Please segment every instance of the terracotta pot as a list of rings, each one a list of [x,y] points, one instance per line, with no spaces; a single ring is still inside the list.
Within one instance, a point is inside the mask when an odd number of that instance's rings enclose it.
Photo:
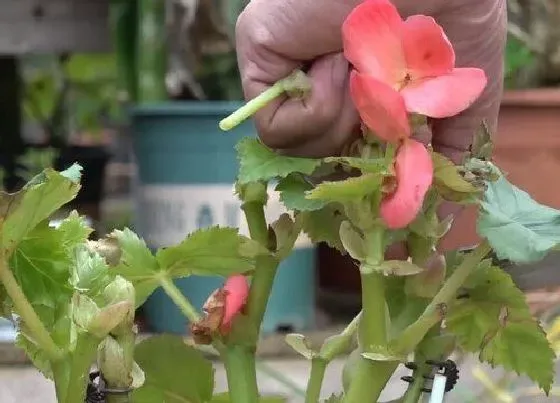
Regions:
[[[533,89],[527,90],[505,92],[500,111],[498,132],[495,137],[495,163],[507,174],[510,181],[531,194],[537,201],[560,209],[560,193],[556,186],[560,169],[560,89]],[[360,284],[358,270],[351,260],[322,245],[319,250],[319,284],[322,291],[342,293],[359,293]],[[472,208],[462,213],[456,220],[453,229],[442,243],[442,247],[447,250],[470,246],[477,243],[479,239],[476,234],[476,210]]]

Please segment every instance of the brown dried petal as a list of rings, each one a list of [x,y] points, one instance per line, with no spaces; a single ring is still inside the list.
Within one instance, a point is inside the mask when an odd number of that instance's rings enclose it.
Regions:
[[[211,344],[213,334],[219,330],[223,320],[225,309],[225,300],[227,292],[221,288],[214,291],[208,298],[203,307],[204,314],[206,315],[197,322],[192,323],[190,327],[195,343],[200,344]]]

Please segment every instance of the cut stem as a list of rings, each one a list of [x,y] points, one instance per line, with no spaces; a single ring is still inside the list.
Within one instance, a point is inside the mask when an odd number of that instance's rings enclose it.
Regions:
[[[220,129],[226,131],[233,129],[244,121],[252,116],[261,109],[277,98],[285,93],[289,95],[293,93],[300,95],[310,90],[311,86],[305,74],[300,70],[296,70],[289,76],[276,82],[273,86],[248,102],[229,116],[222,120],[219,124]]]
[[[200,320],[200,316],[198,312],[190,302],[177,287],[172,280],[165,276],[161,276],[159,280],[160,284],[166,293],[177,306],[186,317],[192,322],[196,322]]]
[[[8,295],[13,303],[16,313],[20,316],[31,336],[41,350],[43,350],[49,359],[54,362],[62,359],[64,355],[63,351],[59,348],[53,340],[42,322],[20,287],[12,273],[8,268],[6,260],[2,257],[0,260],[0,280],[4,286]]]
[[[311,372],[310,377],[308,381],[306,395],[305,399],[305,403],[317,403],[320,398],[320,394],[324,377],[328,362],[321,358],[313,358],[311,365]]]

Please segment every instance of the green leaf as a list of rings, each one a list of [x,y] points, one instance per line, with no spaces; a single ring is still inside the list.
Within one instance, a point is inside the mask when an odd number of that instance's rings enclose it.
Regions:
[[[72,211],[61,223],[58,228],[58,229],[63,235],[65,246],[70,249],[85,242],[93,231],[93,229],[88,226],[84,218],[80,216],[77,211]]]
[[[305,174],[311,174],[322,164],[322,160],[305,158],[289,157],[280,155],[271,150],[261,143],[258,139],[246,137],[239,142],[236,147],[240,164],[238,181],[242,184],[258,181],[266,181],[276,178],[283,178],[294,172],[299,172]]]
[[[16,337],[15,346],[23,350],[36,369],[40,372],[48,379],[53,379],[52,369],[48,357],[43,353],[33,341],[19,331]]]
[[[72,290],[68,283],[70,273],[69,269],[71,264],[70,256],[64,244],[64,233],[49,226],[45,220],[29,232],[21,239],[10,259],[9,265],[28,300],[33,304],[40,304],[54,308],[56,300],[62,295],[71,296]]]
[[[481,204],[481,212],[478,219],[477,226],[478,233],[483,237],[487,238],[499,259],[506,259],[516,263],[529,263],[538,261],[544,258],[548,252],[560,245],[560,211],[540,204],[531,198],[529,194],[521,190],[509,182],[502,176],[497,181],[489,183]]]
[[[360,232],[356,229],[353,226],[349,221],[343,221],[340,226],[340,238],[345,250],[349,253],[351,257],[361,262],[365,261],[367,256],[366,247],[365,241]]]
[[[345,180],[332,182],[326,181],[321,183],[313,190],[307,193],[307,198],[311,200],[321,200],[335,202],[351,202],[359,200],[374,193],[382,185],[382,176],[374,174],[367,174],[357,177],[353,177]]]
[[[287,344],[291,347],[298,353],[308,360],[312,359],[316,356],[317,352],[312,349],[305,336],[301,334],[292,333],[285,336],[285,340]]]
[[[415,275],[421,273],[425,271],[425,269],[409,261],[403,260],[390,260],[382,262],[376,269],[382,271],[385,275],[398,276],[408,276]]]
[[[365,174],[369,173],[378,174],[388,174],[388,166],[386,158],[366,159],[358,157],[328,157],[323,160],[327,163],[337,163],[347,167],[358,169]]]
[[[477,158],[483,160],[490,160],[493,152],[493,143],[491,138],[491,134],[486,122],[483,122],[481,126],[477,131],[474,136],[472,145],[470,149],[471,158]]]
[[[145,385],[132,393],[132,400],[136,403],[152,403],[156,402],[177,403],[204,403],[211,400],[214,384],[214,371],[211,363],[198,351],[186,344],[181,337],[165,335],[151,337],[137,345],[135,352],[136,361],[145,374]]]
[[[177,246],[161,249],[157,252],[156,257],[161,269],[175,277],[180,277],[192,275],[207,275],[226,276],[248,272],[254,268],[254,258],[263,252],[262,247],[244,236],[239,235],[237,229],[229,228],[212,227],[212,228],[196,230]]]
[[[308,235],[312,242],[316,243],[323,242],[327,243],[329,246],[345,252],[345,250],[340,239],[339,231],[342,222],[345,218],[342,209],[333,204],[329,204],[320,210],[302,212],[303,231]]]
[[[367,352],[361,353],[361,356],[369,360],[376,361],[388,362],[395,361],[402,362],[406,361],[406,355],[397,354],[386,347],[382,346],[375,346],[374,348],[370,347]]]
[[[11,194],[0,192],[0,217],[3,221],[0,236],[0,245],[10,254],[21,240],[40,223],[48,218],[63,205],[75,197],[80,187],[79,182],[79,173],[81,169],[78,165],[74,165],[67,170],[60,173],[49,168],[33,178],[24,187],[21,191]]]
[[[71,273],[70,284],[78,291],[94,297],[100,293],[109,283],[111,278],[109,274],[108,266],[102,257],[98,254],[87,249],[85,244],[76,248],[73,252],[74,256]]]
[[[270,226],[274,232],[277,255],[282,259],[289,255],[297,239],[300,228],[296,226],[294,222],[288,213],[284,213],[276,220]]]
[[[135,286],[136,300],[136,306],[140,306],[153,292],[160,285],[156,275],[160,270],[156,259],[144,241],[133,232],[127,228],[121,231],[117,230],[112,232],[106,239],[108,252],[111,256],[119,255],[115,267],[111,268],[111,272],[120,275],[130,281]],[[120,253],[111,249],[111,245],[115,243],[116,247],[120,249]]]
[[[481,190],[463,178],[458,169],[459,167],[446,157],[436,152],[431,153],[434,169],[434,184],[438,189],[444,188],[451,192],[468,194],[476,194],[481,192]]]
[[[305,197],[307,192],[313,189],[313,185],[306,181],[303,176],[295,174],[291,174],[285,178],[281,179],[275,189],[275,190],[280,192],[280,199],[288,210],[311,211],[318,210],[324,207],[327,203],[325,200],[311,200]]]
[[[555,357],[544,332],[536,321],[532,318],[523,293],[515,285],[509,275],[499,268],[492,265],[488,270],[476,270],[471,277],[466,292],[469,298],[463,298],[448,307],[446,322],[447,330],[456,335],[459,346],[470,352],[479,352],[480,359],[493,365],[500,365],[519,374],[524,374],[540,385],[545,391],[549,390],[554,378],[554,366],[553,361]],[[530,345],[530,354],[526,353]]]

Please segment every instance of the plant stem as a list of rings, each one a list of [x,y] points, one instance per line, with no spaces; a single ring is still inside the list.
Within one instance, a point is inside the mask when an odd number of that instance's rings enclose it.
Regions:
[[[226,131],[231,130],[253,115],[272,101],[285,93],[296,92],[300,93],[310,90],[310,85],[304,73],[300,70],[296,70],[289,76],[276,82],[274,85],[248,102],[229,116],[222,120],[219,124],[220,129]]]
[[[268,245],[268,227],[264,211],[264,204],[259,201],[244,202],[241,207],[245,214],[251,239],[258,242],[265,247]]]
[[[344,403],[354,403],[377,402],[381,393],[398,366],[398,362],[393,362],[389,361],[383,362],[380,361],[376,362],[364,358],[360,358],[355,369],[355,376],[352,380],[350,387],[343,400]]]
[[[65,401],[67,403],[71,403],[84,402],[86,394],[86,390],[89,379],[89,372],[97,352],[97,347],[100,341],[98,338],[87,333],[83,333],[78,336],[75,349],[72,355],[72,360]]]
[[[413,373],[414,382],[411,383],[402,399],[402,403],[418,403],[418,402],[422,395],[422,390],[424,387],[426,381],[423,376],[431,374],[433,368],[425,362],[429,359],[438,361],[444,358],[443,350],[445,346],[442,347],[440,340],[434,337],[440,334],[440,327],[433,327],[430,330],[422,341],[415,350],[414,361],[417,367]]]
[[[229,396],[232,403],[258,403],[259,397],[256,376],[255,355],[254,350],[245,346],[237,345],[232,345],[227,347],[223,355],[227,376],[229,391]]]
[[[247,305],[247,314],[250,319],[256,328],[259,329],[264,316],[278,266],[280,262],[273,256],[268,255],[257,258],[257,266],[251,282]],[[251,238],[265,247],[268,247],[268,228],[265,217],[264,210],[264,204],[257,201],[243,203],[242,208],[245,214],[248,225]]]
[[[165,276],[161,276],[159,279],[160,284],[166,293],[171,299],[179,308],[184,315],[192,322],[197,322],[200,318],[199,314],[197,311],[188,300],[177,287],[172,280]]]
[[[387,341],[387,329],[385,303],[385,287],[383,274],[376,272],[361,275],[362,291],[362,303],[363,315],[360,326],[362,348],[366,351],[375,346],[384,346]]]
[[[0,260],[0,280],[3,284],[14,306],[16,312],[22,319],[34,340],[37,344],[45,353],[48,357],[50,361],[55,362],[63,358],[64,354],[62,350],[55,343],[47,330],[23,292],[12,273],[7,266],[6,260],[2,257]]]
[[[372,348],[387,346],[387,325],[384,275],[376,271],[371,265],[382,263],[384,256],[384,228],[376,227],[366,234],[368,261],[368,267],[360,267],[362,290],[362,308],[363,312],[359,328],[359,336],[360,346],[365,353]],[[386,384],[398,365],[396,361],[377,362],[361,357],[358,362],[354,377],[344,399],[344,403],[353,403],[376,402]]]
[[[439,291],[419,318],[405,330],[398,339],[396,343],[396,350],[400,352],[405,353],[412,351],[420,342],[431,328],[437,323],[442,320],[445,313],[446,306],[456,295],[459,289],[484,257],[491,251],[491,245],[485,240],[472,251],[468,254]]]
[[[305,399],[305,403],[315,403],[319,402],[321,389],[325,373],[328,362],[321,358],[313,358],[311,365],[311,372],[310,377],[308,381],[306,395]]]
[[[361,319],[359,333],[361,347],[365,352],[374,347],[385,346],[387,342],[387,333],[384,280],[383,275],[374,271],[373,273],[362,274],[362,303],[363,315]],[[377,362],[361,357],[357,365],[354,378],[344,399],[344,403],[376,402],[391,375],[397,368],[399,362]]]

